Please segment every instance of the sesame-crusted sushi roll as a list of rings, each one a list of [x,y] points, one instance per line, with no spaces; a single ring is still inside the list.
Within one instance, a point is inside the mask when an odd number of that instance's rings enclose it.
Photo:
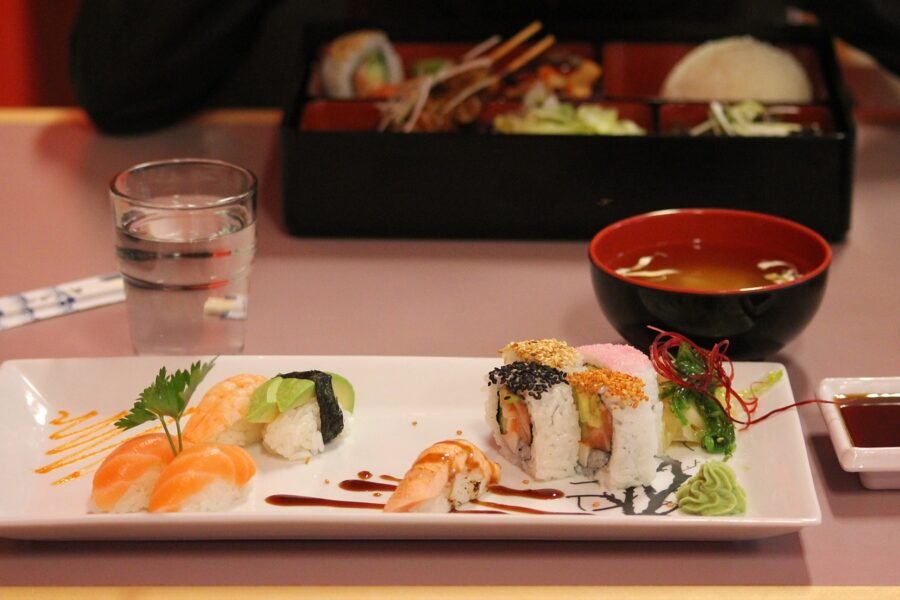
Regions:
[[[563,341],[555,339],[531,339],[522,341],[511,342],[499,351],[505,364],[521,361],[526,362],[535,362],[567,372],[579,369],[583,363],[582,358],[578,351]]]
[[[492,370],[488,375],[488,396],[486,404],[486,419],[502,455],[512,463],[519,466],[535,480],[559,479],[574,475],[578,452],[579,430],[578,415],[570,388],[565,379],[566,373],[558,369],[535,362],[517,361]]]
[[[587,367],[603,367],[637,377],[644,383],[643,391],[647,396],[656,419],[656,431],[660,441],[660,448],[663,448],[661,441],[663,436],[663,407],[659,397],[659,388],[657,374],[648,356],[635,347],[625,344],[618,344],[607,343],[583,346],[577,349]]]
[[[652,483],[658,466],[659,438],[656,427],[657,420],[642,380],[637,377],[605,368],[594,368],[568,374],[568,381],[572,388],[578,408],[581,438],[579,445],[579,470],[598,481],[603,488],[619,489]]]

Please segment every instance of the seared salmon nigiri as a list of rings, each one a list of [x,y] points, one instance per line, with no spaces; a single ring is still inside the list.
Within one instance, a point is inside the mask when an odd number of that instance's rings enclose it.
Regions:
[[[437,443],[424,450],[418,457],[387,502],[384,510],[388,512],[446,512],[476,498],[487,491],[489,484],[500,482],[500,466],[486,457],[480,449],[465,440],[457,439]]]

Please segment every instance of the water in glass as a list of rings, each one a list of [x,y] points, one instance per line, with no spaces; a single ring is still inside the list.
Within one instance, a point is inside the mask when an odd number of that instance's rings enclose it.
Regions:
[[[125,216],[117,230],[117,261],[124,278],[133,344],[141,354],[205,354],[238,353],[243,349],[246,306],[250,272],[255,249],[255,220],[242,205],[216,208],[181,209],[177,214],[149,209],[135,210]]]

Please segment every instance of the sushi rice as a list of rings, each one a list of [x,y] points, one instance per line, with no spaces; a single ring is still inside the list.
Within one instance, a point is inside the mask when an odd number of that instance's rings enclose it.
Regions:
[[[293,461],[305,460],[320,453],[326,448],[321,431],[320,412],[318,402],[308,402],[281,414],[264,428],[262,438],[263,446],[269,451]],[[343,419],[343,429],[335,441],[342,439],[349,434],[351,418],[347,411],[341,411]]]

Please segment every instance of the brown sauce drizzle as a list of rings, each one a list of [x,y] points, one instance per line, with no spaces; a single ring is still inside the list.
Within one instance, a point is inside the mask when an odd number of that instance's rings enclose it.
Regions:
[[[336,508],[349,508],[372,509],[383,510],[385,504],[381,503],[346,501],[322,498],[283,494],[277,494],[266,497],[265,501],[271,505],[288,507],[295,506],[318,506]]]
[[[373,475],[371,472],[364,470],[360,471],[359,471],[357,475],[359,479],[366,480],[367,480],[371,479]]]
[[[563,515],[584,515],[589,513],[557,512],[544,511],[525,507],[478,500],[474,500],[470,503],[482,506],[487,509],[474,509],[464,510],[452,509],[451,513],[488,514],[507,514],[511,512],[530,514]],[[566,497],[564,492],[553,488],[521,489],[512,488],[496,484],[491,484],[487,491],[498,495],[520,497],[539,500],[549,500]],[[376,492],[376,497],[380,492],[395,491],[398,485],[368,481],[364,475],[371,477],[370,471],[360,471],[358,474],[362,479],[350,479],[341,481],[339,487],[344,490],[354,492]],[[333,506],[325,502],[332,502],[324,499],[313,499],[327,504],[282,504],[278,502],[272,502],[267,499],[268,503],[283,506],[287,505],[318,506]],[[387,481],[400,482],[401,479],[391,475],[381,474],[379,478]],[[349,505],[340,504],[340,507],[354,508],[353,503]],[[332,501],[339,503],[343,501]]]
[[[389,484],[363,480],[354,480],[345,480],[340,482],[339,487],[344,490],[356,492],[373,492],[394,491],[398,487],[394,484]]]
[[[522,497],[532,499],[547,500],[565,497],[565,493],[561,490],[550,488],[526,489],[521,489],[511,488],[497,484],[488,485],[488,492],[503,496],[507,496]]]
[[[502,511],[515,512],[527,514],[544,515],[565,515],[588,516],[593,516],[592,513],[580,512],[555,512],[539,510],[521,506],[511,505],[480,500],[476,500],[469,501],[476,505],[496,509]]]

